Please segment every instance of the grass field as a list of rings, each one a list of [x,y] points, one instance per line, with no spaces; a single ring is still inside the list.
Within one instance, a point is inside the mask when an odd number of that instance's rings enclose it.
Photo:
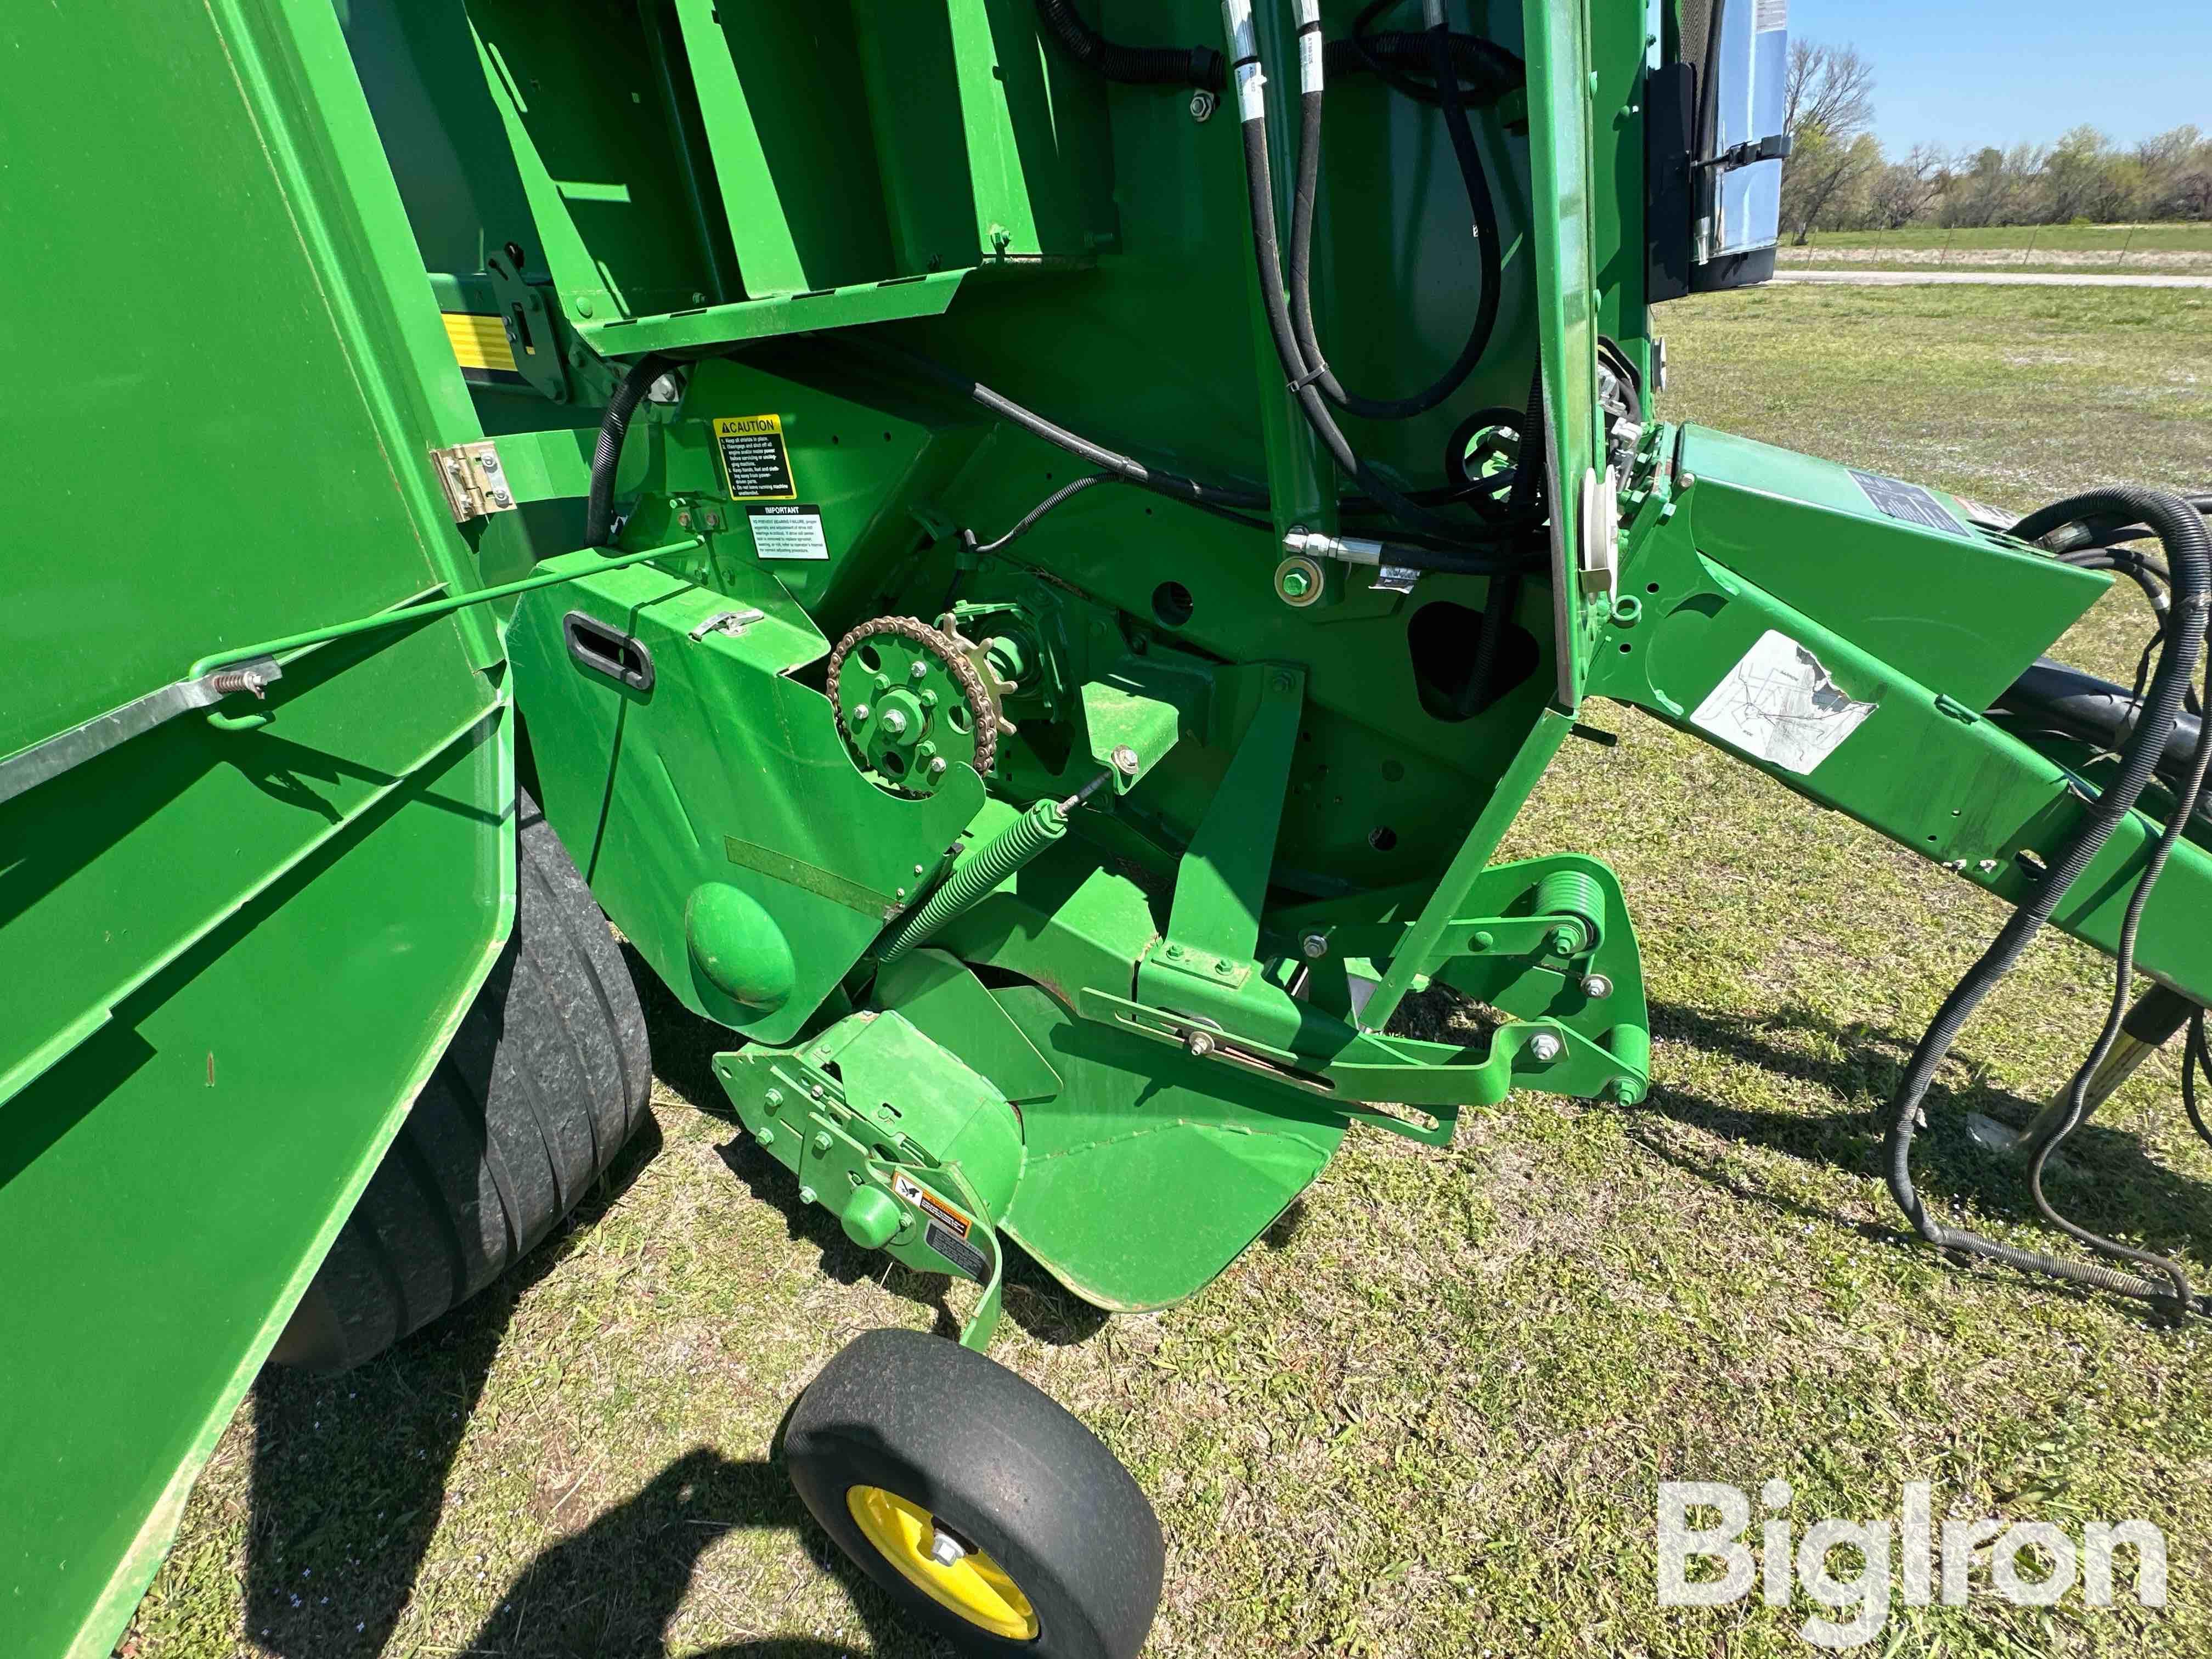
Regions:
[[[2182,223],[1942,228],[1915,228],[1899,231],[1820,233],[1803,247],[1785,242],[1778,255],[1782,264],[1857,270],[1997,269],[2033,273],[2212,275],[2212,222]]]
[[[1638,910],[1655,1006],[1655,1089],[1633,1111],[1522,1095],[1472,1119],[1448,1152],[1360,1133],[1289,1218],[1210,1290],[1165,1315],[1102,1322],[1030,1270],[1013,1284],[998,1353],[1103,1434],[1156,1499],[1170,1545],[1168,1591],[1150,1651],[1159,1656],[1764,1655],[1808,1653],[1795,1631],[1809,1607],[1661,1610],[1652,1591],[1656,1480],[1789,1480],[1794,1519],[1895,1516],[1902,1481],[1932,1481],[1937,1515],[2154,1520],[2170,1540],[2169,1607],[1900,1608],[1869,1655],[2186,1655],[2212,1652],[2212,1378],[2206,1337],[2112,1302],[1954,1266],[1905,1244],[1876,1172],[1877,1113],[1928,1014],[2002,919],[1985,895],[1655,724],[1598,707],[1620,746],[1573,745],[1514,831],[1511,854],[1586,848],[1613,861]],[[933,1323],[945,1288],[854,1250],[734,1129],[705,1064],[715,1038],[661,998],[654,1006],[658,1121],[599,1201],[513,1282],[346,1378],[265,1375],[204,1476],[125,1650],[143,1659],[228,1655],[781,1656],[926,1653],[805,1522],[769,1450],[785,1405],[826,1358],[863,1328]],[[1667,410],[2021,507],[2115,477],[2203,489],[2212,471],[2212,292],[1780,289],[1684,302],[1665,314],[1674,378]],[[1966,1035],[1938,1086],[1917,1168],[1931,1202],[1993,1234],[2044,1242],[2015,1172],[1972,1154],[1954,1125],[1966,1108],[2020,1123],[2071,1071],[2107,989],[2100,958],[2054,939],[2040,944]],[[2212,1156],[2190,1135],[2161,1056],[2075,1140],[2059,1201],[2212,1274]],[[2114,595],[2083,626],[2068,654],[2106,668],[2133,658],[2140,603]]]

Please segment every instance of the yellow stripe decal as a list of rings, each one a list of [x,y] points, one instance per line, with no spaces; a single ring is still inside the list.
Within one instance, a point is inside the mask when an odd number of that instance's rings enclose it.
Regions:
[[[445,327],[458,362],[465,369],[517,373],[517,364],[500,317],[467,313],[442,313]]]

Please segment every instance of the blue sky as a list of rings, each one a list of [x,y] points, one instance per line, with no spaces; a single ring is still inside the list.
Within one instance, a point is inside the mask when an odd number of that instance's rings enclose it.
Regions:
[[[2048,143],[2072,126],[2087,121],[2125,143],[2187,122],[2212,132],[2212,0],[1791,0],[1790,22],[1795,37],[1823,43],[1856,45],[1875,67],[1875,133],[1893,154],[1925,141],[1945,146]]]

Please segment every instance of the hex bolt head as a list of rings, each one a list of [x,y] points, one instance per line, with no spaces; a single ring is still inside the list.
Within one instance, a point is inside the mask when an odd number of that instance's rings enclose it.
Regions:
[[[866,722],[870,717],[871,710],[869,704],[861,703],[854,709],[854,720],[857,723]]]
[[[834,1143],[831,1136],[826,1130],[817,1133],[811,1141],[811,1150],[818,1155],[827,1153]]]
[[[817,1202],[817,1194],[814,1188],[809,1185],[803,1185],[799,1189],[799,1195],[803,1203],[811,1204]]]
[[[1609,996],[1614,988],[1608,976],[1600,974],[1591,974],[1583,979],[1581,988],[1585,995],[1594,1000],[1601,1000]]]
[[[764,1146],[773,1145],[776,1139],[776,1132],[771,1126],[764,1125],[756,1133],[755,1139],[759,1144]]]
[[[884,712],[882,717],[882,726],[886,732],[895,738],[902,735],[906,731],[908,722],[902,711],[894,708]]]
[[[1215,1038],[1206,1031],[1197,1030],[1190,1033],[1186,1040],[1185,1046],[1188,1051],[1193,1057],[1204,1058],[1214,1051],[1216,1045]]]
[[[1528,1045],[1528,1052],[1539,1063],[1548,1065],[1557,1060],[1564,1051],[1564,1046],[1558,1036],[1547,1031],[1541,1031],[1533,1036]]]
[[[1582,943],[1579,930],[1564,926],[1553,930],[1548,939],[1549,947],[1553,953],[1563,956],[1573,955]]]
[[[1312,591],[1313,582],[1310,573],[1302,568],[1294,568],[1284,572],[1280,580],[1280,591],[1285,597],[1295,599],[1304,598]]]
[[[928,1553],[931,1559],[941,1568],[951,1569],[966,1557],[969,1552],[958,1540],[943,1531],[933,1528],[933,1536]]]
[[[910,665],[908,675],[911,679],[918,681],[926,678],[928,672],[928,665],[925,660],[917,659]]]
[[[1110,757],[1115,769],[1125,775],[1133,776],[1139,769],[1140,758],[1133,748],[1127,744],[1115,745],[1110,752]]]
[[[939,757],[930,761],[928,770],[932,775],[941,776],[948,769],[948,763],[945,758]]]
[[[1310,960],[1317,960],[1326,956],[1328,951],[1328,941],[1326,935],[1314,932],[1304,936],[1301,942],[1301,950],[1304,956]]]
[[[1188,109],[1191,118],[1195,122],[1203,123],[1210,119],[1216,109],[1218,101],[1214,93],[1200,88],[1194,92],[1189,101]]]
[[[772,1109],[778,1108],[782,1104],[783,1097],[780,1089],[771,1088],[766,1091],[764,1098],[766,1105]]]

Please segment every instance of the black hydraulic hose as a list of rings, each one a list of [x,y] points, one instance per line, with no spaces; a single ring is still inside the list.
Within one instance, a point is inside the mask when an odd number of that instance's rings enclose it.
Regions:
[[[1071,0],[1035,0],[1037,15],[1071,57],[1109,82],[1127,84],[1181,85],[1218,94],[1224,83],[1221,53],[1209,46],[1175,47],[1136,47],[1110,42],[1086,22]]]
[[[1398,0],[1370,0],[1355,17],[1349,37],[1328,44],[1323,59],[1331,74],[1369,70],[1400,94],[1418,101],[1432,104],[1440,100],[1437,88],[1422,85],[1407,72],[1431,69],[1430,46],[1425,31],[1372,34],[1367,32],[1376,17]],[[1455,74],[1468,93],[1479,104],[1491,104],[1527,84],[1524,62],[1492,40],[1470,34],[1450,35]]]
[[[1330,401],[1352,414],[1377,421],[1412,418],[1439,406],[1464,384],[1488,347],[1498,313],[1502,277],[1502,257],[1497,215],[1482,161],[1462,105],[1448,27],[1431,31],[1431,56],[1450,141],[1468,198],[1480,265],[1480,291],[1468,335],[1456,359],[1426,389],[1403,398],[1374,399],[1348,390],[1326,364],[1313,317],[1311,263],[1323,128],[1324,88],[1317,62],[1302,56],[1301,121],[1288,270],[1291,317],[1297,340],[1313,380]],[[1301,33],[1321,28],[1317,17],[1302,27]]]
[[[1289,386],[1310,425],[1336,465],[1401,522],[1462,544],[1469,538],[1469,527],[1449,520],[1415,502],[1365,468],[1334,420],[1306,363],[1291,323],[1284,281],[1281,250],[1268,153],[1265,108],[1256,84],[1265,78],[1255,49],[1253,56],[1238,60],[1241,130],[1250,217],[1262,304],[1278,358],[1289,380]],[[1241,27],[1249,37],[1250,26],[1248,15]],[[1249,69],[1251,83],[1243,78]]]
[[[653,382],[671,367],[668,358],[650,353],[632,364],[617,384],[604,411],[591,465],[586,512],[585,546],[605,546],[611,542],[613,532],[613,495],[626,432],[637,407]]]
[[[2046,658],[2038,659],[1998,698],[1996,708],[2004,713],[2104,749],[2118,750],[2126,746],[2142,714],[2142,702],[2125,688]],[[2201,720],[2185,713],[2179,714],[2156,763],[2160,775],[2176,780],[2185,775],[2197,744]]]
[[[1915,1050],[1893,1103],[1893,1115],[1885,1141],[1887,1182],[1894,1200],[1922,1237],[1940,1248],[1960,1249],[2014,1267],[2158,1303],[2176,1299],[2177,1288],[2106,1267],[2021,1249],[1938,1223],[1922,1202],[1910,1174],[1910,1153],[1924,1096],[1966,1021],[2018,959],[2134,806],[2163,754],[2203,647],[2212,594],[2212,540],[2203,517],[2177,499],[2137,489],[2106,489],[2061,501],[2021,521],[2009,532],[2018,539],[2034,542],[2063,524],[2116,513],[2153,525],[2160,536],[2175,577],[2174,613],[2147,697],[2145,710],[2121,758],[2118,775],[2088,806],[2079,830],[2027,903],[2019,908],[1943,1002]],[[2172,842],[2190,815],[2186,805],[2170,813],[2161,847]],[[2075,1121],[2093,1064],[2076,1075],[2070,1117]],[[2144,880],[2154,880],[2165,859],[2154,851]],[[2140,884],[2129,914],[2138,917],[2147,893]],[[2133,931],[2124,930],[2123,945],[2132,954]]]

